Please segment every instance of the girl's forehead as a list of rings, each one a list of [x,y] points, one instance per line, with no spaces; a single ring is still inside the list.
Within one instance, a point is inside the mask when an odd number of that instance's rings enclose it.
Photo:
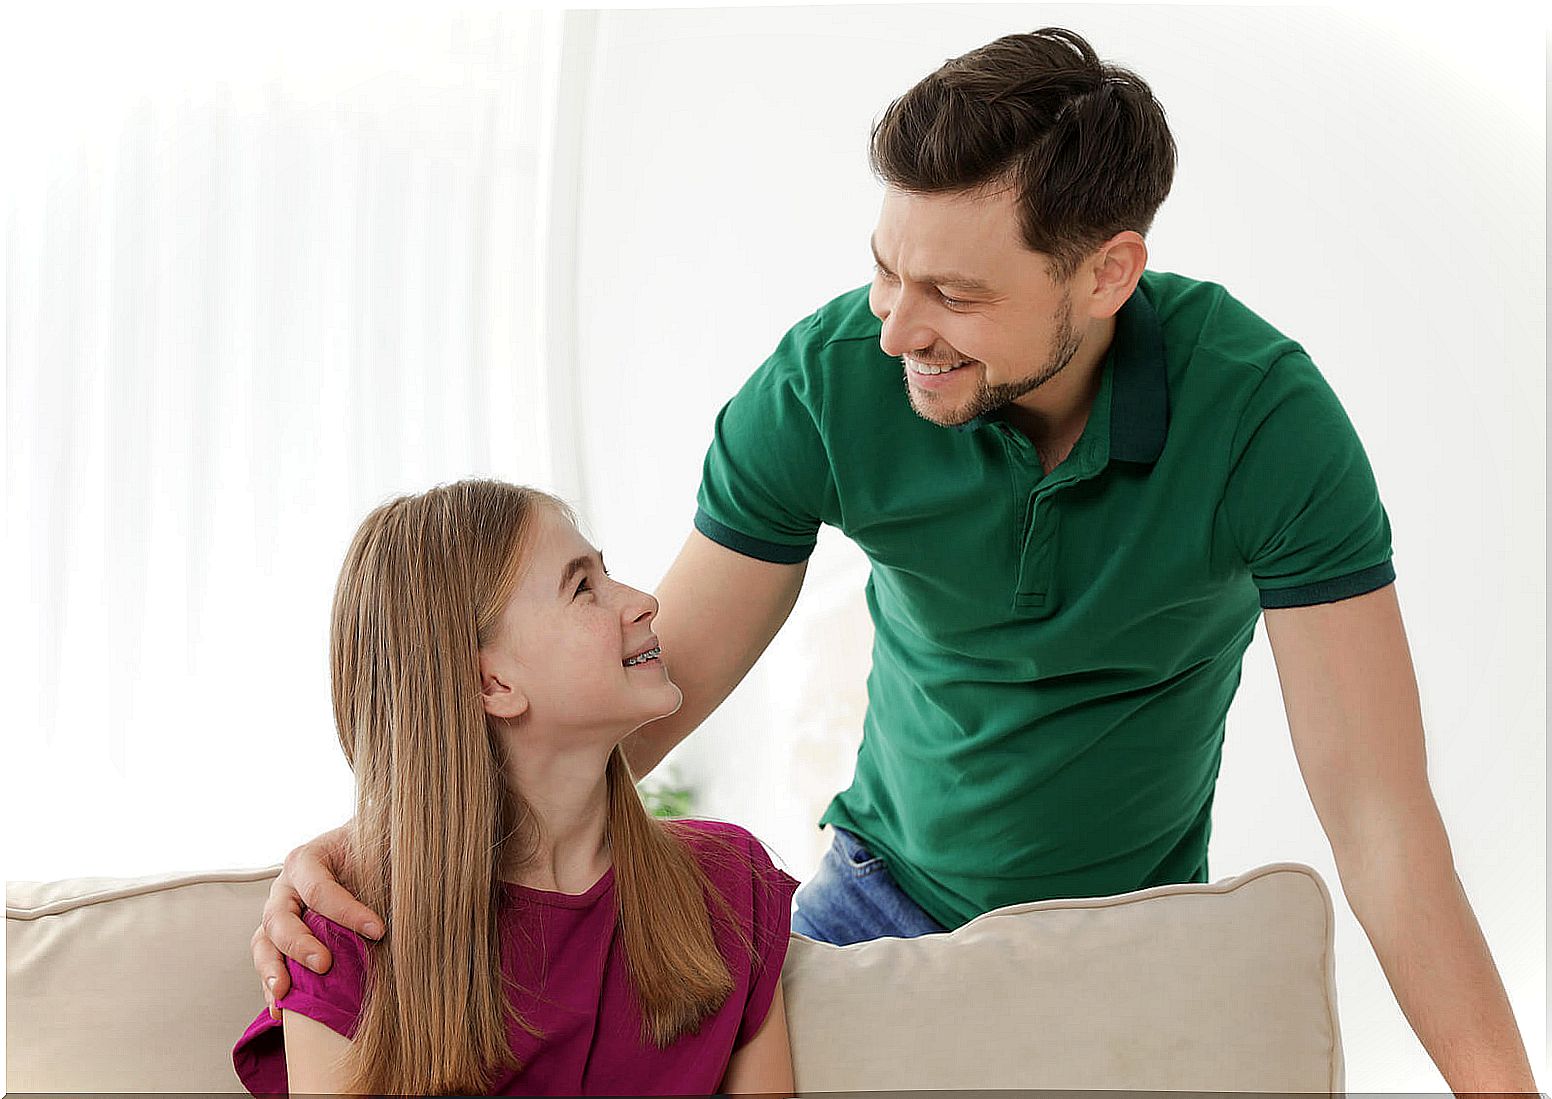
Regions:
[[[596,557],[597,551],[563,513],[552,507],[540,506],[533,516],[519,574],[519,588],[532,590],[540,594],[551,594],[561,583],[563,573],[576,558],[590,555]]]
[[[545,551],[567,555],[568,559],[578,553],[597,552],[567,516],[554,507],[541,505],[536,511],[533,543],[529,556],[542,547]]]

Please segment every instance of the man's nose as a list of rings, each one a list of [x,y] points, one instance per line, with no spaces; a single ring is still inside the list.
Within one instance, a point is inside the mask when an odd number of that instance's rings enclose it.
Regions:
[[[884,353],[893,357],[899,357],[922,348],[933,346],[937,337],[924,323],[920,313],[913,302],[908,301],[903,292],[897,290],[883,302],[885,307],[879,313],[882,323],[880,337],[880,346]]]

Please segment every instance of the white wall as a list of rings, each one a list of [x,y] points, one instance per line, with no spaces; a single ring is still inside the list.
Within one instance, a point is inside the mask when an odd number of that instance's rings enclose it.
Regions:
[[[145,874],[179,868],[262,865],[351,812],[351,777],[332,730],[326,658],[329,601],[349,537],[369,509],[392,495],[475,474],[553,482],[572,441],[549,437],[551,373],[532,350],[549,281],[538,268],[544,64],[559,21],[529,11],[451,17],[435,9],[370,20],[336,10],[292,12],[203,8],[180,13],[155,7],[99,13],[86,36],[68,11],[29,11],[7,45],[27,44],[0,69],[9,116],[6,235],[5,551],[0,590],[9,629],[0,638],[7,768],[0,775],[0,833],[14,845],[5,869],[15,878]]]
[[[1150,236],[1151,266],[1218,281],[1310,349],[1363,435],[1393,525],[1398,586],[1421,686],[1432,778],[1460,869],[1545,1084],[1545,407],[1542,35],[1476,9],[1476,26],[1288,8],[1008,5],[602,12],[585,99],[576,265],[582,485],[594,533],[620,576],[654,583],[689,532],[700,465],[714,414],[793,322],[869,276],[867,241],[881,194],[864,161],[868,127],[889,100],[943,60],[1005,33],[1058,23],[1085,33],[1103,56],[1137,68],[1165,104],[1182,154],[1175,187]],[[870,633],[860,594],[867,564],[843,538],[823,538],[795,615],[745,685],[670,762],[701,789],[701,810],[749,824],[803,877],[821,853],[813,822],[832,793],[848,784],[860,723]],[[1210,858],[1215,878],[1285,858],[1317,866],[1337,895],[1340,1005],[1353,1092],[1445,1089],[1401,1015],[1361,929],[1343,903],[1331,855],[1297,774],[1269,650],[1258,632],[1230,720]]]

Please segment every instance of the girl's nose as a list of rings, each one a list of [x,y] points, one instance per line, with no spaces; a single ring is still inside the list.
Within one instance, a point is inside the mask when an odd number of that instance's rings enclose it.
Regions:
[[[653,595],[632,588],[626,606],[626,615],[629,622],[634,623],[649,622],[657,615],[659,603]]]

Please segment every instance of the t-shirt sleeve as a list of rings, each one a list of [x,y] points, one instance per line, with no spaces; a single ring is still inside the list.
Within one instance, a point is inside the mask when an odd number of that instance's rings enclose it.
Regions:
[[[778,988],[789,942],[792,897],[799,883],[789,875],[775,866],[760,841],[749,834],[750,861],[753,880],[753,911],[751,938],[756,957],[754,973],[734,1046],[735,1050],[745,1045],[759,1033],[767,1017]]]
[[[756,371],[716,417],[713,439],[704,462],[695,525],[705,536],[734,551],[757,559],[786,564],[802,562],[813,552],[832,492],[828,455],[820,433],[818,379],[809,359],[819,338],[817,319],[812,317],[789,330],[774,354]]]
[[[329,950],[334,960],[327,974],[319,975],[288,958],[287,965],[292,987],[279,1002],[279,1006],[319,1021],[348,1038],[353,1037],[364,993],[367,957],[364,942],[353,932],[309,910],[303,914],[304,923]],[[270,1018],[267,1009],[258,1012],[232,1050],[234,1070],[248,1091],[255,1095],[285,1095],[288,1090],[282,1023]]]
[[[333,961],[327,973],[319,975],[289,957],[286,961],[292,984],[287,994],[278,1001],[280,1007],[306,1016],[324,1024],[347,1038],[353,1038],[364,998],[367,959],[364,942],[358,934],[309,910],[302,918],[312,932],[330,951]]]
[[[1390,527],[1371,467],[1355,430],[1329,385],[1302,350],[1281,356],[1266,373],[1243,410],[1235,435],[1223,505],[1225,519],[1266,609],[1334,602],[1378,589],[1394,581]]]

